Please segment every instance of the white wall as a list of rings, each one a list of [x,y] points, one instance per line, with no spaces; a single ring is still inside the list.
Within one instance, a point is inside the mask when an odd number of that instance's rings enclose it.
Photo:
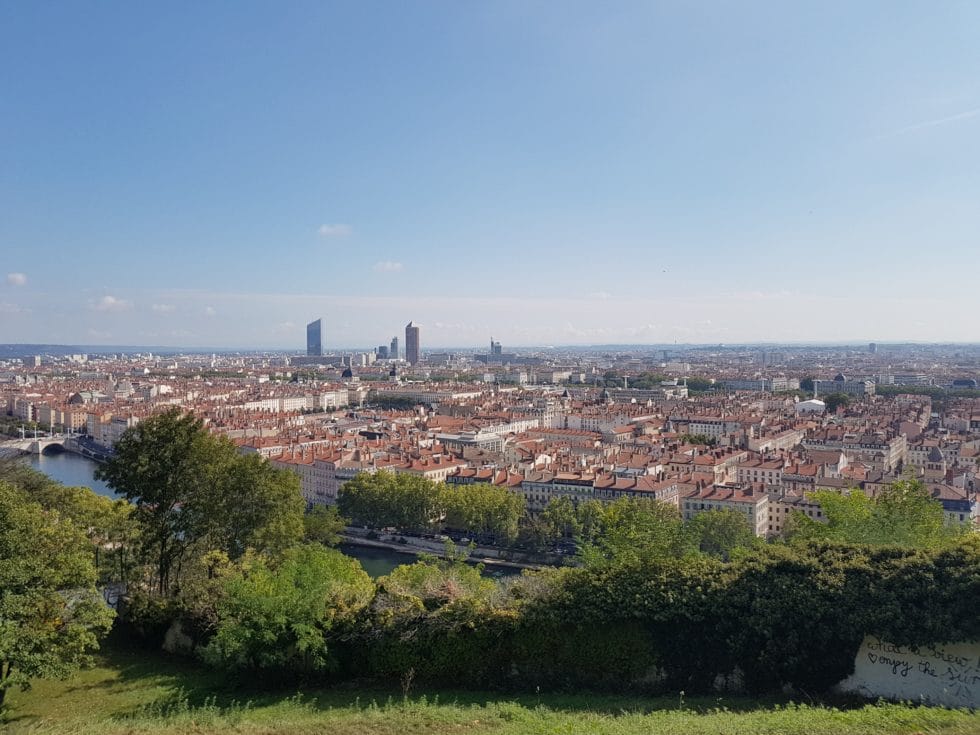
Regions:
[[[946,706],[980,708],[980,642],[943,644],[931,646],[899,646],[868,635],[857,653],[854,674],[837,686],[840,690],[874,698],[881,697],[889,699],[919,701]]]

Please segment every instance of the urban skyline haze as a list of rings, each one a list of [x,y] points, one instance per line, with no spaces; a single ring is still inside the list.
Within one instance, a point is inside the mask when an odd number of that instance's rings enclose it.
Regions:
[[[248,1],[232,4],[7,3],[0,11],[0,254],[0,342],[302,348],[305,323],[323,313],[323,346],[386,344],[410,318],[425,326],[424,345],[482,346],[492,334],[507,347],[619,343],[980,341],[980,292],[972,285],[980,260],[980,54],[976,52],[977,3],[651,4],[418,2],[407,6],[300,2],[278,5]]]

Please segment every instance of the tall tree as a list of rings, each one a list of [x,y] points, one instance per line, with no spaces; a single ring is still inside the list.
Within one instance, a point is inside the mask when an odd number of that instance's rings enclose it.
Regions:
[[[815,493],[811,496],[821,506],[826,522],[821,523],[800,513],[794,514],[788,536],[795,539],[826,539],[853,543],[883,545],[887,544],[915,548],[936,548],[945,546],[961,537],[968,526],[961,524],[947,524],[941,503],[930,495],[922,482],[914,479],[903,479],[890,484],[875,497],[869,497],[859,490],[853,490],[848,493],[825,491]]]
[[[305,506],[298,475],[288,470],[278,469],[257,454],[240,455],[228,439],[217,439],[218,451],[223,457],[223,471],[206,494],[191,506],[203,513],[199,527],[210,535],[207,548],[224,550],[233,559],[240,557],[248,548],[278,554],[301,538],[304,532],[303,517]]]
[[[319,543],[325,546],[335,546],[340,543],[343,532],[349,521],[340,515],[337,506],[316,505],[308,510],[303,519],[305,540]]]
[[[593,499],[582,502],[577,506],[576,511],[578,522],[581,528],[581,537],[583,542],[588,543],[594,542],[601,530],[604,513],[604,507],[602,502]]]
[[[828,395],[823,399],[826,405],[826,410],[832,413],[836,412],[838,408],[842,406],[846,408],[850,402],[850,398],[847,394],[838,392]]]
[[[202,554],[215,549],[226,552],[232,559],[240,557],[248,547],[278,553],[302,537],[302,499],[298,479],[291,473],[276,469],[256,455],[241,456],[229,440],[209,435],[201,421],[176,409],[152,417],[126,431],[116,446],[113,458],[97,470],[96,476],[136,505],[135,517],[142,531],[142,547],[147,558],[153,560],[158,594],[168,594],[190,549]]]
[[[97,649],[99,637],[108,631],[113,615],[95,588],[96,577],[88,538],[70,520],[29,500],[22,491],[0,481],[0,707],[8,690],[14,686],[28,687],[32,679],[64,677],[89,662],[91,652]]]
[[[96,470],[96,478],[102,480],[136,506],[136,519],[144,530],[143,543],[146,554],[155,561],[158,593],[168,593],[174,568],[182,558],[188,546],[199,535],[193,525],[200,519],[192,507],[183,507],[196,497],[204,496],[217,478],[214,469],[217,459],[214,444],[209,441],[201,421],[174,409],[148,419],[126,432],[116,444],[113,458]]]
[[[605,505],[600,532],[595,542],[582,547],[580,553],[586,564],[592,566],[612,561],[651,560],[683,556],[692,551],[690,540],[684,532],[680,515],[676,506],[652,499],[625,497]]]
[[[562,496],[551,499],[543,510],[540,517],[546,528],[551,541],[558,541],[562,539],[578,536],[582,533],[582,524],[578,517],[574,503],[567,497]]]
[[[698,514],[685,525],[693,540],[701,552],[727,560],[736,549],[749,548],[759,542],[744,514],[735,510],[713,510]]]

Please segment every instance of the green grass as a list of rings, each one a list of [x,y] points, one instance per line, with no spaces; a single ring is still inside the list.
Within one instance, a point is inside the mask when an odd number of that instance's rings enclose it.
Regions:
[[[703,698],[536,694],[520,695],[414,690],[407,698],[398,690],[345,686],[301,692],[269,692],[269,682],[256,681],[250,687],[234,686],[218,674],[187,663],[109,643],[97,666],[63,682],[37,682],[30,692],[10,692],[5,719],[0,719],[0,731],[7,733],[66,733],[110,735],[129,733],[247,733],[262,734],[401,735],[453,733],[515,735],[601,733],[612,735],[668,734],[685,735],[823,735],[925,733],[980,734],[980,714],[895,704],[860,705],[847,708],[743,698]]]

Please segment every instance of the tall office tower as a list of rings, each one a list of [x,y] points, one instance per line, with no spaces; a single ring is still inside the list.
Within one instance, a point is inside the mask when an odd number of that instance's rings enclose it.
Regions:
[[[405,330],[405,339],[406,343],[405,354],[407,362],[413,365],[417,364],[420,360],[420,328],[410,321]]]
[[[877,353],[877,344],[875,343],[869,343],[868,348],[869,353],[873,354]]]
[[[317,319],[307,325],[307,356],[322,356],[321,319]]]
[[[502,354],[502,346],[500,342],[495,342],[491,336],[490,345],[490,352],[491,356],[498,356]]]
[[[397,336],[392,338],[390,345],[389,354],[390,359],[397,360],[399,359],[399,341]]]
[[[389,351],[389,347],[386,345],[381,345],[376,348],[376,352],[377,358],[383,360],[388,359]]]

